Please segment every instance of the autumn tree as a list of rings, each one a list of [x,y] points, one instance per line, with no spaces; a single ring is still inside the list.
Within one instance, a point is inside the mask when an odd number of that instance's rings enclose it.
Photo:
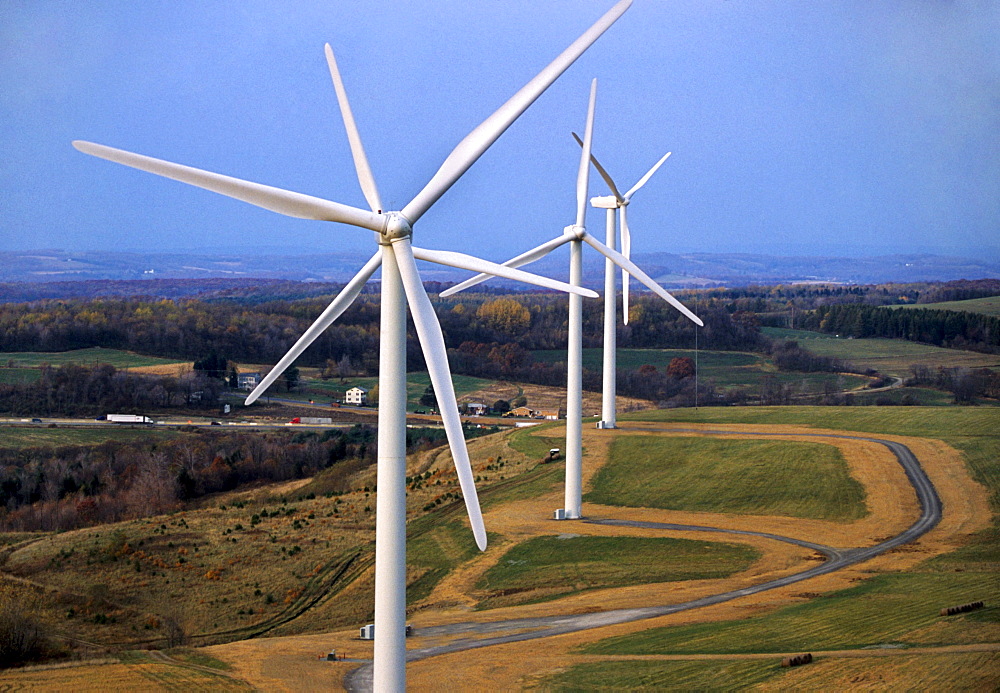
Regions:
[[[476,315],[486,323],[490,328],[507,335],[513,336],[524,332],[531,325],[531,314],[527,308],[517,301],[510,298],[499,298],[483,303],[478,309]]]
[[[674,357],[669,363],[666,370],[667,375],[675,379],[680,380],[689,377],[694,376],[696,371],[693,359],[686,357]]]

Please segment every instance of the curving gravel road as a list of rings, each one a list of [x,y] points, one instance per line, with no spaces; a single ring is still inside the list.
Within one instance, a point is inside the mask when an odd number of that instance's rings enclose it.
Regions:
[[[413,635],[428,636],[453,635],[488,636],[458,639],[445,645],[407,651],[407,661],[415,661],[453,652],[539,638],[655,617],[708,606],[800,582],[863,562],[897,547],[913,541],[934,527],[941,519],[942,503],[934,487],[911,450],[901,443],[871,437],[830,434],[795,433],[801,437],[833,438],[868,441],[885,446],[895,455],[916,493],[921,507],[920,517],[902,533],[873,546],[841,550],[792,538],[758,532],[720,529],[711,527],[622,520],[583,520],[588,523],[681,531],[725,533],[758,536],[794,544],[818,551],[827,557],[826,561],[793,575],[679,604],[659,605],[559,617],[526,618],[484,623],[471,622],[416,629]],[[347,674],[343,682],[348,691],[372,691],[372,667],[369,663]],[[723,436],[728,435],[774,437],[775,433],[665,429],[649,426],[628,429],[652,432],[684,432]]]

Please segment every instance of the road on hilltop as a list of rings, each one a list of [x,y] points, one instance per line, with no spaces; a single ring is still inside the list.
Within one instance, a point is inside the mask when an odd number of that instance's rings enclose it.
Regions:
[[[848,549],[839,549],[779,535],[741,530],[729,530],[703,526],[621,520],[583,519],[588,523],[678,531],[713,532],[756,536],[791,543],[822,553],[828,560],[798,573],[744,588],[729,591],[678,604],[657,605],[565,616],[512,619],[494,622],[469,622],[414,629],[414,636],[443,636],[452,635],[487,636],[459,639],[444,645],[407,651],[407,661],[416,661],[455,652],[547,637],[633,621],[652,618],[717,604],[818,577],[860,563],[917,539],[939,523],[943,511],[940,497],[912,451],[902,443],[878,438],[827,433],[795,433],[796,436],[867,441],[885,446],[893,453],[914,489],[921,509],[919,518],[904,531],[872,546]],[[372,664],[368,663],[344,676],[344,686],[349,691],[372,691]],[[649,425],[629,428],[636,431],[680,433],[691,432],[716,436],[739,435],[776,436],[771,432],[667,429]]]

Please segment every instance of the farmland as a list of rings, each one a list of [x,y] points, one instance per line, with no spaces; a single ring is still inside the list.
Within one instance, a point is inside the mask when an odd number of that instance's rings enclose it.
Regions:
[[[814,353],[846,361],[860,367],[874,369],[886,375],[901,377],[909,377],[911,366],[918,364],[933,368],[944,367],[993,368],[1000,366],[1000,356],[956,349],[949,349],[896,339],[865,339],[845,338],[823,333],[781,328],[763,328],[764,333],[771,337],[798,341],[803,347]]]
[[[155,643],[162,635],[152,616],[179,615],[193,643],[234,640],[211,648],[212,656],[233,665],[232,674],[264,686],[250,663],[300,649],[298,634],[330,632],[321,646],[363,652],[352,634],[370,615],[371,475],[365,471],[345,495],[300,497],[301,482],[230,494],[181,513],[25,540],[7,547],[5,569],[55,589],[50,597],[10,584],[23,603],[36,605],[50,622],[92,640],[120,637]],[[849,649],[891,643],[906,659],[869,656],[864,667],[898,682],[956,682],[947,672],[957,669],[966,681],[987,680],[995,660],[975,650],[943,655],[939,648],[977,646],[1000,641],[995,608],[941,622],[935,615],[940,605],[1000,596],[995,528],[963,534],[960,547],[946,533],[916,552],[900,552],[889,562],[850,572],[848,576],[677,621],[586,631],[562,643],[533,640],[529,656],[514,655],[491,674],[505,682],[509,667],[527,673],[546,688],[674,686],[700,689],[794,681],[797,674],[775,666],[783,652]],[[417,629],[468,618],[472,607],[478,621],[647,604],[668,594],[673,601],[745,583],[753,575],[780,573],[803,563],[803,556],[761,540],[669,536],[570,522],[553,532],[548,510],[560,503],[562,466],[537,464],[549,447],[563,447],[561,426],[550,424],[476,439],[470,444],[491,537],[487,553],[476,552],[455,496],[427,510],[427,501],[455,489],[446,454],[432,449],[410,459],[410,490],[409,571],[411,617]],[[584,440],[588,485],[587,514],[624,518],[640,516],[777,531],[794,526],[809,538],[844,546],[907,522],[907,504],[881,502],[884,492],[863,471],[868,464],[879,478],[882,461],[859,461],[860,442],[842,447],[779,437],[749,440],[641,432],[633,426],[744,427],[790,433],[821,422],[824,429],[941,438],[960,451],[972,477],[998,497],[1000,448],[991,409],[941,408],[730,407],[714,409],[653,411],[624,415],[622,432],[586,431]],[[412,663],[413,686],[446,670],[464,672],[455,685],[474,687],[485,661],[471,651]],[[824,658],[811,670],[825,682],[858,675],[855,660]],[[46,675],[47,685],[87,680],[87,667]],[[966,508],[959,488],[944,482],[945,508]],[[640,495],[643,485],[653,498],[675,498],[658,509]],[[622,666],[621,657],[670,657]],[[296,676],[329,671],[304,662]],[[258,632],[296,637],[239,639]],[[930,464],[935,444],[917,448]],[[627,487],[625,468],[644,483]],[[749,481],[713,486],[720,477]],[[754,483],[753,473],[782,483]],[[892,617],[867,618],[876,609]],[[715,656],[714,667],[697,658]]]
[[[1000,316],[1000,297],[996,296],[982,298],[922,304],[910,304],[897,307],[907,309],[923,309],[971,312],[992,316]]]

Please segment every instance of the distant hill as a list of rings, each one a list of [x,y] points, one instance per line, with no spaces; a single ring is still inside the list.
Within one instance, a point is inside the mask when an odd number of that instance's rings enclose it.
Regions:
[[[145,253],[102,251],[68,252],[59,250],[0,252],[0,282],[57,282],[99,280],[131,280],[154,279],[197,280],[203,288],[206,279],[261,280],[344,283],[356,273],[368,256],[351,253],[320,253],[304,255],[246,255],[203,252],[177,253]],[[749,254],[673,253],[658,252],[637,254],[633,257],[648,274],[668,288],[818,282],[858,284],[1000,278],[1000,263],[984,260],[933,255],[896,255],[860,258],[753,255]],[[530,266],[540,273],[565,279],[568,274],[566,253],[558,253]],[[461,281],[468,273],[436,265],[423,265],[425,281]],[[596,286],[603,285],[603,258],[587,252],[584,267],[585,283]],[[178,283],[176,291],[184,291]]]

